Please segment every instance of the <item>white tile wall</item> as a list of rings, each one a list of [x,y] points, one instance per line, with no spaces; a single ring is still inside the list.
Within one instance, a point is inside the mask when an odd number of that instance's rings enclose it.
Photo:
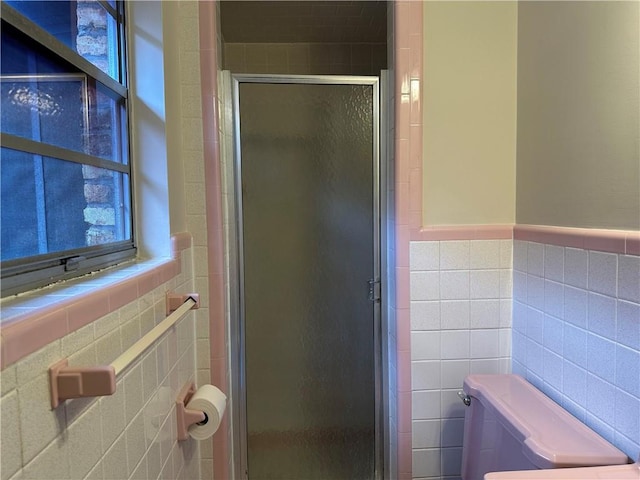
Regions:
[[[505,373],[510,369],[511,329],[512,256],[512,240],[477,240],[471,241],[446,241],[412,242],[410,246],[411,283],[410,288],[411,308],[412,402],[413,478],[458,478],[460,474],[464,407],[457,395],[466,376],[471,373]]]
[[[128,305],[28,356],[1,372],[0,381],[3,386],[0,402],[2,433],[0,479],[110,479],[157,478],[161,471],[170,479],[200,479],[198,446],[194,439],[178,443],[175,422],[175,398],[184,384],[195,379],[195,313],[191,312],[129,368],[118,377],[116,393],[112,396],[68,401],[51,411],[47,370],[49,365],[69,355],[70,365],[92,365],[111,362],[142,335],[164,318],[165,291],[193,291],[192,251],[188,249],[182,252],[182,281],[172,280]],[[141,328],[141,317],[150,317],[153,323]]]
[[[206,203],[205,168],[203,137],[201,81],[199,35],[199,6],[197,1],[180,1],[179,10],[180,19],[179,26],[180,45],[179,50],[179,72],[182,121],[181,125],[182,147],[182,159],[175,159],[183,162],[184,167],[186,202],[186,226],[192,237],[195,269],[193,273],[195,290],[200,293],[202,306],[196,313],[197,323],[196,335],[197,339],[196,380],[198,385],[211,383],[210,366],[209,303],[208,246]],[[213,450],[209,439],[200,445],[203,471],[212,468]]]
[[[466,300],[470,298],[470,272],[467,270],[456,271],[452,270],[442,270],[439,272],[435,272],[434,275],[439,275],[440,281],[440,295],[434,299],[445,300]],[[413,302],[414,298],[412,295],[411,299]]]
[[[513,371],[522,375],[565,408],[635,460],[640,454],[640,257],[539,244],[534,242],[515,241],[514,265]]]

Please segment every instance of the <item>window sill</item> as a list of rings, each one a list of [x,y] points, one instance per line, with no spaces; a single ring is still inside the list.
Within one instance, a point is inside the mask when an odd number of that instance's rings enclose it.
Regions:
[[[16,296],[3,299],[0,304],[1,316],[1,345],[0,370],[31,353],[68,334],[120,308],[175,277],[181,272],[180,252],[191,246],[191,235],[187,233],[172,235],[172,257],[128,262],[119,266]]]

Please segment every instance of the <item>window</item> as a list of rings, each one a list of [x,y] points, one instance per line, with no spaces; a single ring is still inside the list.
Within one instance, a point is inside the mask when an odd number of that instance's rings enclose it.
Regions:
[[[2,1],[0,100],[1,179],[0,198],[2,297],[106,267],[135,256],[134,236],[132,231],[131,172],[129,157],[127,115],[127,91],[123,1]]]

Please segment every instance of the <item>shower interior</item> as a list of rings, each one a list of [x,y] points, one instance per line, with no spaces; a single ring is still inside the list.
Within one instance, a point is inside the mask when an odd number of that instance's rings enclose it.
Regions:
[[[239,73],[289,75],[381,75],[380,71],[387,68],[387,12],[389,8],[386,2],[333,1],[327,2],[304,1],[300,2],[245,2],[221,1],[220,6],[221,19],[223,66],[233,74]],[[389,266],[384,254],[388,250],[386,220],[389,204],[386,193],[389,162],[385,163],[386,153],[389,148],[383,135],[381,146],[383,167],[380,172],[381,190],[380,217],[383,221],[380,238],[383,310],[382,316],[380,381],[382,385],[378,408],[382,425],[378,425],[377,448],[381,453],[376,469],[380,478],[393,469],[395,437],[393,425],[389,425],[388,419],[393,417],[395,399],[389,396],[387,333],[391,319],[385,301],[388,296],[389,283],[384,281]],[[246,478],[247,447],[246,428],[245,404],[233,413],[232,442],[235,478]],[[219,85],[226,93],[220,96],[226,98],[223,128],[229,135],[223,135],[223,158],[233,158],[233,118],[230,100],[233,81],[228,72]],[[233,339],[243,333],[233,320],[240,317],[243,306],[233,300],[239,298],[240,286],[232,274],[239,271],[240,265],[234,262],[234,252],[230,251],[229,262],[230,274],[229,291],[231,321],[229,330]],[[228,224],[234,222],[238,215],[233,199],[233,170],[230,163],[226,161],[227,206]],[[229,342],[231,349],[231,381],[236,397],[244,395],[240,387],[246,380],[235,364],[238,359],[234,354],[233,342]],[[381,98],[381,130],[387,132],[386,98]],[[229,246],[238,245],[237,232],[229,231],[227,239]]]

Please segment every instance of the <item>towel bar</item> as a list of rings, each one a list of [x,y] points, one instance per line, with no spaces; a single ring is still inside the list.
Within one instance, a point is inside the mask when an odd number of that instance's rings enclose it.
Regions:
[[[54,410],[62,402],[68,399],[98,396],[112,395],[116,389],[116,376],[125,369],[190,310],[199,308],[199,295],[194,293],[186,294],[179,294],[167,293],[167,310],[170,314],[109,365],[105,365],[90,367],[68,367],[68,359],[63,359],[50,366],[49,371],[51,405]]]

